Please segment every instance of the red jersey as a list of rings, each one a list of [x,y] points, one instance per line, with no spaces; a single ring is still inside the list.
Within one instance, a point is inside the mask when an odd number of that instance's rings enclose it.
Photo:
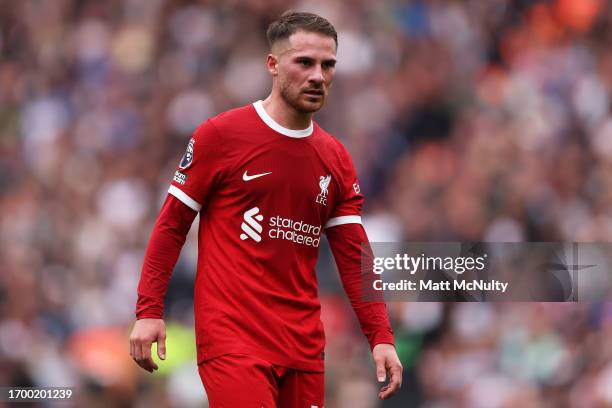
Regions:
[[[258,101],[252,105],[228,111],[203,123],[195,132],[176,172],[169,193],[200,214],[197,270],[194,301],[198,362],[229,353],[242,353],[257,356],[279,365],[310,371],[323,371],[324,332],[320,316],[320,306],[315,268],[322,234],[326,228],[349,223],[361,223],[360,215],[363,199],[351,159],[343,145],[313,122],[306,130],[289,130],[276,123],[264,110],[262,102]]]

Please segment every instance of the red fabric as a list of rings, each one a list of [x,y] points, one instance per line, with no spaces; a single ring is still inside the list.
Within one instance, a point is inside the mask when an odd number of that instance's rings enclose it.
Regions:
[[[373,261],[373,255],[366,232],[361,224],[344,224],[334,227],[328,228],[326,232],[339,272],[344,289],[357,316],[361,326],[362,331],[368,340],[371,348],[380,343],[394,344],[394,339],[385,304],[381,297],[375,301],[371,301],[372,291],[368,291],[375,276],[372,271]]]
[[[169,280],[189,230],[197,213],[188,207],[172,195],[168,195],[162,207],[156,223],[153,229],[145,256],[138,289],[138,298],[136,308],[136,319],[151,318],[163,318],[164,300]]]
[[[220,408],[249,407],[281,408],[310,407],[314,406],[322,408],[324,403],[324,374],[317,372],[304,372],[273,364],[256,357],[240,354],[227,354],[204,362],[198,366],[200,377],[203,383],[211,407]]]
[[[175,174],[170,192],[186,205],[178,208],[167,206],[161,215],[146,256],[139,292],[139,313],[140,317],[161,315],[161,300],[166,289],[169,276],[195,211],[186,207],[201,209],[198,242],[199,252],[194,296],[195,328],[199,363],[229,353],[252,355],[275,364],[299,370],[322,372],[325,341],[321,319],[315,267],[324,226],[336,217],[349,216],[334,222],[358,222],[363,199],[352,162],[345,147],[315,123],[311,135],[292,138],[249,105],[211,118],[197,129]],[[385,321],[374,312],[382,312],[380,308],[365,307],[357,302],[357,311],[363,319],[373,318],[375,323],[364,326],[373,342],[383,332],[377,327]],[[350,256],[359,256],[350,245]],[[183,213],[176,217],[164,211]]]

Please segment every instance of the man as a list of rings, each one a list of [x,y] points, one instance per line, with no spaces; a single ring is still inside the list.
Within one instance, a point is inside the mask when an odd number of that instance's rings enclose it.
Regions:
[[[212,407],[322,407],[324,403],[323,353],[325,340],[321,321],[315,269],[321,235],[325,230],[344,286],[371,347],[378,380],[382,382],[390,372],[390,383],[380,389],[379,398],[386,399],[401,386],[402,367],[393,345],[393,337],[384,302],[365,302],[362,295],[361,257],[372,260],[367,237],[361,223],[360,213],[363,200],[350,156],[341,144],[312,121],[312,115],[324,105],[335,72],[337,37],[334,27],[322,17],[308,13],[287,12],[269,26],[267,33],[271,49],[266,66],[272,77],[272,91],[266,100],[226,112],[205,122],[197,129],[177,170],[151,237],[145,257],[138,293],[137,318],[130,339],[131,355],[141,367],[151,372],[158,368],[151,358],[151,344],[157,341],[159,357],[165,359],[163,301],[170,275],[193,219],[200,212],[199,252],[194,305],[199,372]]]

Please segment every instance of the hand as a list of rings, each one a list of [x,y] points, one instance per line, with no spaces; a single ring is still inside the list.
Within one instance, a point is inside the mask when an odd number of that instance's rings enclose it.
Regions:
[[[153,360],[151,356],[151,347],[153,342],[157,342],[157,351],[158,355],[161,360],[165,359],[165,343],[166,333],[164,319],[145,319],[136,320],[130,336],[130,355],[139,366],[150,372],[158,369],[157,365]]]
[[[401,387],[402,381],[402,374],[403,368],[397,354],[394,346],[390,344],[377,344],[374,348],[372,352],[373,359],[376,367],[376,372],[377,378],[380,383],[386,381],[387,375],[387,370],[390,374],[390,382],[382,387],[379,393],[379,398],[384,400],[390,397]]]

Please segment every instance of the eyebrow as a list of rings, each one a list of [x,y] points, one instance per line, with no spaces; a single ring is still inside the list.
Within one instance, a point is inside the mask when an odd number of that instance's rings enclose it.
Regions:
[[[299,55],[294,57],[295,60],[305,60],[314,61],[314,58],[313,58],[309,56]],[[330,58],[322,60],[322,63],[326,64],[330,64],[330,63],[335,65],[337,61],[335,58]]]

